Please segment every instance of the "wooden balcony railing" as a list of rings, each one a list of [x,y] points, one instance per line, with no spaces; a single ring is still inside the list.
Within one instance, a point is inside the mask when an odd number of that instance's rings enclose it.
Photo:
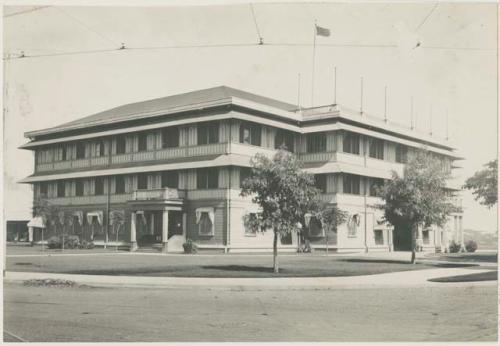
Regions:
[[[145,200],[162,200],[177,199],[181,199],[185,198],[185,192],[182,190],[171,188],[160,188],[162,189],[140,190],[133,191],[132,200],[142,201]]]

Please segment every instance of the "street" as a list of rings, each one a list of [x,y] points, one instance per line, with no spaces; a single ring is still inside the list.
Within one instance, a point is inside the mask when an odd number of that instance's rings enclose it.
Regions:
[[[396,288],[279,290],[191,288],[187,289],[75,287],[71,288],[29,287],[12,283],[4,285],[4,330],[27,341],[50,342],[146,341],[313,341],[493,341],[497,339],[497,290],[495,285],[469,287],[462,285],[435,287],[404,287]]]

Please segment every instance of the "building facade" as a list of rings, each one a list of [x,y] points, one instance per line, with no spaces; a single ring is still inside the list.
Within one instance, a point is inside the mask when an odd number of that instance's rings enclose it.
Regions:
[[[455,160],[459,159],[447,142],[337,105],[300,109],[294,105],[227,87],[216,87],[122,106],[52,128],[29,132],[24,135],[31,140],[20,148],[33,150],[35,157],[35,173],[20,182],[33,184],[34,198],[44,198],[74,219],[69,224],[70,232],[97,245],[126,246],[133,250],[139,247],[156,247],[168,252],[182,251],[182,244],[189,238],[201,248],[230,252],[269,251],[272,247],[272,232],[257,235],[244,227],[243,218],[246,213],[256,213],[260,210],[250,200],[240,196],[240,184],[250,172],[250,158],[258,152],[271,156],[283,145],[298,156],[307,171],[314,174],[323,201],[337,205],[349,214],[348,221],[327,235],[318,222],[311,220],[308,227],[312,248],[334,251],[380,251],[403,250],[409,248],[408,232],[400,232],[382,221],[382,212],[374,207],[380,200],[374,196],[374,188],[395,171],[401,174],[405,163],[415,150],[423,147],[440,158],[444,170],[451,172]],[[453,214],[445,228],[422,229],[418,234],[425,251],[445,250],[451,240],[462,241],[462,214]],[[298,237],[291,235],[280,240],[280,251],[297,251]],[[34,241],[41,240],[40,231],[36,228],[29,230]],[[448,185],[451,193],[460,189],[453,180]],[[46,227],[45,238],[50,237],[51,227]]]

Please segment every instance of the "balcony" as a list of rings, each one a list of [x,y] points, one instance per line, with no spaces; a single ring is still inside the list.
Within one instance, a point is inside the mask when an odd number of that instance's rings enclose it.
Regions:
[[[87,195],[85,196],[72,196],[60,197],[46,198],[50,203],[54,205],[64,206],[85,205],[102,205],[107,203],[107,195]],[[130,199],[131,194],[111,194],[110,197],[110,203],[124,203]]]
[[[136,201],[167,200],[177,199],[181,199],[185,198],[185,193],[183,190],[179,190],[174,188],[160,188],[162,189],[141,190],[137,190],[133,192],[132,196],[132,200]]]

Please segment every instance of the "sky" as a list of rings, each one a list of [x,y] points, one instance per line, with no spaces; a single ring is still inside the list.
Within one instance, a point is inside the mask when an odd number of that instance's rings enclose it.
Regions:
[[[123,104],[221,85],[226,85],[287,102],[311,106],[314,23],[331,31],[330,37],[317,37],[315,55],[314,106],[333,103],[335,65],[337,70],[337,103],[358,110],[360,106],[360,80],[363,76],[363,108],[366,113],[384,117],[384,89],[387,85],[387,114],[390,121],[410,126],[412,97],[417,131],[431,132],[438,138],[449,136],[449,142],[465,160],[456,163],[462,168],[453,173],[465,179],[497,156],[497,9],[495,4],[446,3],[382,3],[370,4],[348,3],[257,3],[252,6],[248,4],[197,6],[129,7],[51,6],[31,11],[32,7],[4,7],[4,56],[14,57],[4,61],[4,205],[5,219],[29,219],[32,194],[31,187],[16,182],[33,173],[33,154],[17,148],[25,142],[24,132],[53,126]],[[464,192],[464,228],[497,231],[497,206],[489,210],[475,202],[469,192]],[[266,45],[256,45],[260,35]],[[18,59],[22,51],[26,57]],[[123,43],[126,49],[118,50]]]

